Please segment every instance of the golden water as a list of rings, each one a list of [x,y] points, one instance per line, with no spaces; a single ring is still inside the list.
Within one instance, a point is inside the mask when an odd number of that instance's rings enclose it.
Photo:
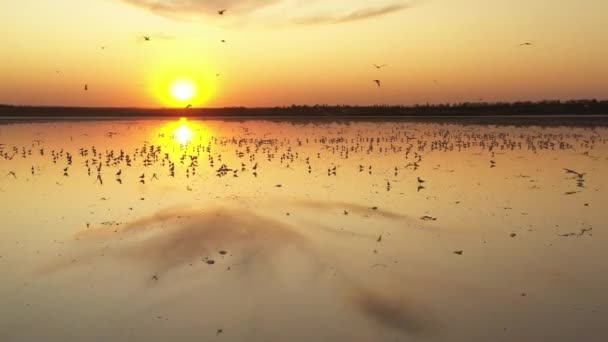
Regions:
[[[181,120],[16,122],[0,124],[0,341],[346,341],[605,341],[608,312],[608,210],[608,130],[604,128],[491,126],[395,122],[235,121]],[[585,173],[580,177],[563,169]]]

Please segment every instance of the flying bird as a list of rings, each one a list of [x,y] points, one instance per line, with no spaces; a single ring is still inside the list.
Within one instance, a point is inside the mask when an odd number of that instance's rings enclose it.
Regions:
[[[143,36],[144,40],[146,41],[150,41],[151,39],[151,37],[149,36]]]
[[[581,173],[570,169],[564,168],[563,170],[567,173],[576,175],[577,177],[582,178],[584,177],[585,173]]]
[[[218,13],[220,15],[224,15],[224,13],[228,10],[222,9],[224,10],[219,10]]]
[[[381,81],[379,80],[374,80],[372,81],[376,83],[378,87],[381,87]]]
[[[517,46],[519,47],[528,46],[532,47],[536,46],[533,43],[529,42],[524,42],[526,43],[522,43]]]
[[[386,65],[381,65],[373,64],[374,67],[378,69],[379,69],[389,66],[385,64]]]
[[[88,84],[85,84],[84,89],[86,91],[88,91]]]

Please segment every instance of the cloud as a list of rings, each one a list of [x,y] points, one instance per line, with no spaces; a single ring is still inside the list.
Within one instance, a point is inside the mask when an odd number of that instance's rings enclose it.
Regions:
[[[183,14],[196,14],[217,15],[217,10],[228,10],[228,12],[236,12],[245,13],[249,12],[278,3],[283,0],[163,0],[123,0],[124,2],[162,14],[168,15]]]
[[[311,6],[296,2],[295,8],[293,1],[287,0],[164,0],[121,0],[137,7],[143,8],[161,15],[173,18],[198,16],[202,15],[209,16],[217,16],[217,11],[223,9],[228,11],[224,21],[231,19],[231,14],[235,13],[240,16],[239,21],[245,15],[274,6],[279,5],[280,13],[298,12],[304,14],[300,16],[292,16],[281,14],[279,21],[267,17],[257,18],[262,22],[274,21],[284,23],[286,19],[290,24],[302,25],[339,24],[365,20],[401,11],[414,6],[413,2],[406,3],[402,0],[398,0],[383,6],[355,8],[345,12],[338,10],[344,5],[336,6],[325,6],[325,13],[317,15],[306,14],[306,8]],[[275,13],[271,18],[277,17]],[[325,5],[331,5],[330,1]]]
[[[376,8],[362,8],[343,15],[330,15],[312,16],[293,18],[293,23],[301,25],[331,24],[337,24],[365,20],[390,14],[412,7],[410,4],[393,4],[387,6]]]

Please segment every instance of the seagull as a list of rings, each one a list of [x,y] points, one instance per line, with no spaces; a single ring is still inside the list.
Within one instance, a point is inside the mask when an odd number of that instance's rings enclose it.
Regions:
[[[374,80],[372,81],[376,83],[378,87],[381,87],[381,81],[379,80]]]
[[[218,13],[220,15],[224,15],[224,13],[228,10],[222,9],[224,10],[219,10]]]
[[[425,183],[425,180],[423,180],[419,177],[417,177],[417,180],[419,184],[421,184]]]
[[[372,64],[375,68],[379,69],[389,66],[385,64],[383,65]]]
[[[532,47],[536,47],[535,46],[533,43],[529,42],[524,42],[526,43],[519,44],[518,47],[528,46]]]
[[[568,173],[571,174],[573,174],[579,177],[579,178],[583,178],[585,174],[586,173],[580,173],[576,171],[570,169],[564,168],[563,170]]]
[[[151,39],[151,37],[149,36],[143,36],[144,40],[146,41],[150,41]]]
[[[189,103],[186,107],[186,109],[191,109],[192,107],[191,103],[190,105]]]

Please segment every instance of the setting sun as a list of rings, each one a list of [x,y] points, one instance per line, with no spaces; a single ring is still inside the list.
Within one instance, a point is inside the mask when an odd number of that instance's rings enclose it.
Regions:
[[[178,80],[173,83],[171,87],[171,94],[173,98],[179,101],[188,101],[192,99],[196,94],[196,88],[195,84],[191,81],[187,80]]]

